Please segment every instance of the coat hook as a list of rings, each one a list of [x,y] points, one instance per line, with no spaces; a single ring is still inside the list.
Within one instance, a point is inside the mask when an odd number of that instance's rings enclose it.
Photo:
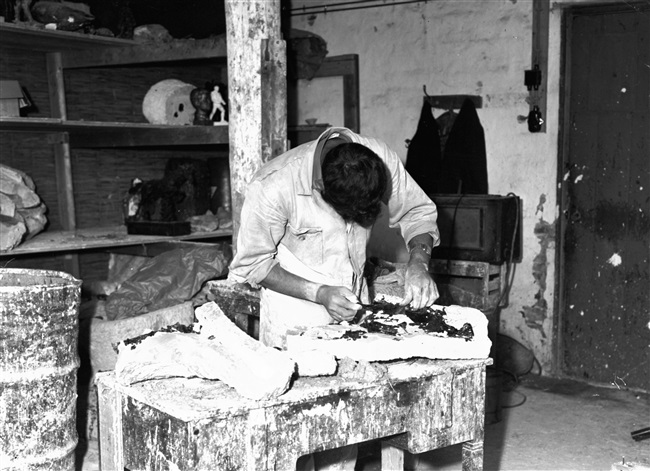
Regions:
[[[428,94],[426,89],[426,85],[423,85],[423,91],[425,95],[427,98],[431,98],[429,94]]]

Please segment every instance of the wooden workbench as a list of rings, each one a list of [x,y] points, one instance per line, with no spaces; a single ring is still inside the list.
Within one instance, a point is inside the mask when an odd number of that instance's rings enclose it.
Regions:
[[[480,360],[417,360],[389,363],[382,379],[371,383],[337,377],[298,378],[287,393],[271,401],[255,401],[244,398],[222,382],[197,379],[180,379],[153,380],[129,386],[120,385],[112,372],[98,374],[101,469],[105,471],[128,469],[133,470],[293,470],[300,455],[381,438],[383,468],[395,470],[403,450],[419,453],[463,442],[462,456],[463,470],[481,470],[483,461],[485,386],[485,368],[492,360]]]

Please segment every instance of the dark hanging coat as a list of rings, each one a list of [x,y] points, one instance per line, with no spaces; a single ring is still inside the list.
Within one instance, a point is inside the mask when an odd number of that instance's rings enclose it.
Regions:
[[[438,192],[449,194],[488,194],[488,187],[486,153],[484,131],[477,114],[475,106],[471,99],[466,99],[463,104],[455,120],[445,145],[439,182]]]
[[[422,108],[417,130],[408,147],[407,156],[405,167],[407,171],[424,191],[428,194],[438,193],[437,184],[437,179],[440,175],[442,160],[439,131],[439,127],[432,113],[432,107],[426,100]]]

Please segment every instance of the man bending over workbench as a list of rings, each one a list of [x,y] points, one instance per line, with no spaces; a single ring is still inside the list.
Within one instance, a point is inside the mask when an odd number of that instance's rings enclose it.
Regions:
[[[382,209],[382,202],[387,205],[389,226],[399,228],[409,250],[410,257],[405,274],[405,295],[401,303],[416,309],[431,305],[439,297],[438,288],[428,272],[431,249],[439,243],[436,206],[405,170],[397,154],[377,139],[363,137],[345,128],[330,128],[315,141],[301,145],[270,161],[257,172],[248,186],[243,204],[235,256],[230,266],[229,276],[233,281],[249,283],[253,288],[262,287],[260,299],[260,340],[267,346],[285,348],[286,331],[299,327],[310,327],[353,320],[362,303],[369,303],[367,283],[363,276],[366,259],[366,246],[373,226]],[[358,449],[354,445],[314,454],[316,469],[354,469]]]

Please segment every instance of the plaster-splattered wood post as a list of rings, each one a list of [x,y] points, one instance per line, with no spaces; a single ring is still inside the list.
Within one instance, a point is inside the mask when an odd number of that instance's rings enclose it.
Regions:
[[[228,55],[230,165],[233,221],[233,247],[236,241],[245,189],[253,174],[262,164],[286,150],[286,119],[287,113],[286,94],[286,48],[280,30],[280,0],[226,0],[227,51]]]

